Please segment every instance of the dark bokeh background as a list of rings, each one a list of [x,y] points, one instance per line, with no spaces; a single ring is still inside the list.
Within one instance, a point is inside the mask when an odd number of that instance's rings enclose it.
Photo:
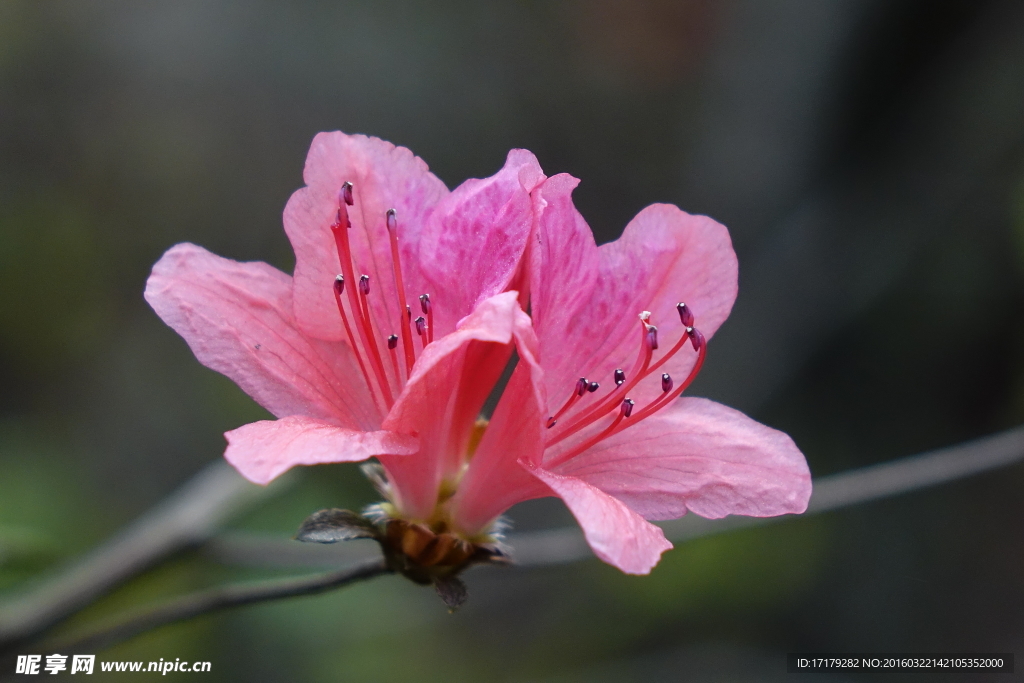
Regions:
[[[567,171],[583,179],[575,198],[601,241],[612,240],[642,206],[666,200],[729,225],[741,263],[741,292],[734,314],[715,339],[696,389],[792,434],[818,476],[957,442],[1024,422],[1024,5],[1013,0],[688,0],[524,2],[42,2],[0,1],[0,591],[10,591],[95,544],[151,505],[224,450],[221,433],[264,414],[227,380],[201,367],[140,297],[150,266],[168,246],[187,239],[233,259],[262,259],[289,271],[293,260],[279,220],[315,132],[335,129],[373,134],[414,149],[449,186],[496,171],[511,146],[532,149],[548,173]],[[208,680],[241,681],[784,681],[785,651],[1015,651],[1024,655],[1024,470],[1019,466],[943,487],[817,517],[691,542],[667,554],[651,577],[628,577],[594,560],[568,567],[468,577],[472,599],[452,617],[428,591],[391,577],[331,595],[251,608],[159,631],[100,655],[109,659],[208,659],[214,664]],[[330,506],[359,507],[374,496],[351,467],[316,467],[286,493],[234,524],[240,528],[290,533],[310,510]],[[108,598],[87,617],[214,582],[265,574],[187,555]],[[524,524],[563,524],[568,515],[556,504],[520,513]],[[961,673],[947,680],[989,680]]]

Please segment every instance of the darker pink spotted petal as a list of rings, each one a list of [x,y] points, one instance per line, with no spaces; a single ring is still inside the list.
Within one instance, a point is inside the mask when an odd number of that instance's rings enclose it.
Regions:
[[[533,468],[531,473],[547,485],[562,499],[573,514],[583,530],[588,543],[599,558],[627,573],[634,574],[647,574],[658,562],[662,553],[672,548],[672,544],[665,538],[661,529],[647,521],[620,501],[581,479],[551,472],[540,468]]]
[[[423,233],[420,243],[419,262],[428,290],[434,298],[439,333],[443,334],[453,329],[458,320],[471,312],[479,301],[510,288],[517,273],[533,224],[533,214],[530,193],[544,178],[536,158],[527,150],[511,150],[503,168],[491,178],[467,180],[439,203]]]
[[[304,177],[307,186],[294,193],[285,208],[283,225],[296,254],[295,281],[295,314],[301,328],[309,334],[326,339],[339,340],[345,337],[331,289],[335,276],[342,272],[330,226],[335,222],[340,188],[345,181],[353,183],[354,203],[349,212],[352,227],[349,233],[356,275],[370,275],[371,291],[369,302],[373,317],[385,334],[399,330],[399,312],[393,304],[397,299],[392,267],[391,247],[386,227],[386,211],[396,209],[407,296],[412,301],[425,290],[415,264],[421,233],[435,206],[449,192],[444,184],[428,170],[427,164],[407,149],[373,137],[331,132],[318,134],[314,139],[306,161]]]
[[[617,498],[648,519],[670,519],[679,517],[689,510],[704,517],[719,518],[732,514],[762,517],[805,511],[811,492],[811,477],[804,457],[787,435],[756,422],[740,412],[706,399],[683,398],[639,424],[610,438],[557,468],[557,472],[579,478]]]
[[[155,265],[146,287],[145,298],[161,318],[184,338],[201,363],[229,377],[275,416],[304,415],[350,428],[367,429],[378,428],[381,418],[362,384],[352,380],[358,373],[348,346],[308,338],[296,329],[292,309],[292,278],[264,263],[241,263],[220,257],[187,242],[171,248]]]
[[[245,425],[225,434],[228,441],[225,457],[241,474],[254,483],[264,485],[294,466],[344,462],[355,462],[386,454],[409,456],[417,452],[419,442],[415,437],[386,431],[364,432],[341,428],[325,422],[301,416],[293,416],[273,421],[261,421]]]
[[[486,299],[450,334],[436,340],[425,349],[404,389],[383,424],[385,429],[419,436],[421,449],[415,458],[382,458],[397,499],[393,501],[402,513],[413,519],[426,519],[433,511],[442,479],[456,477],[474,423],[491,389],[503,370],[512,352],[513,329],[519,313],[516,291],[510,291]]]
[[[737,292],[737,262],[726,227],[707,217],[690,215],[671,205],[655,204],[641,211],[627,226],[620,240],[597,247],[586,223],[573,206],[571,193],[579,181],[564,174],[547,179],[534,193],[538,215],[537,234],[531,257],[531,313],[540,342],[540,357],[544,370],[547,390],[553,409],[567,398],[577,378],[584,377],[610,386],[615,368],[630,369],[640,350],[638,314],[651,311],[651,323],[659,327],[662,352],[679,338],[683,329],[675,304],[685,302],[696,317],[695,326],[709,339],[729,314]],[[681,380],[693,364],[696,354],[681,352],[672,357],[661,370]],[[632,394],[640,405],[661,392],[657,381],[641,383]]]

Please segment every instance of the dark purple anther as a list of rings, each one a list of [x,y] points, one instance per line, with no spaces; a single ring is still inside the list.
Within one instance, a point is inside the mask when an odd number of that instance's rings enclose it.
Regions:
[[[587,387],[587,391],[591,393],[595,392],[599,387],[600,386],[598,382],[589,382],[588,386]]]
[[[339,202],[342,201],[349,206],[353,206],[353,194],[352,189],[353,187],[351,182],[344,182],[339,192]]]
[[[393,208],[386,211],[386,221],[387,229],[392,232],[396,231],[397,225],[396,212]]]
[[[657,327],[649,324],[646,328],[646,342],[651,350],[655,350],[658,348]]]
[[[416,328],[417,333],[422,336],[426,333],[426,321],[424,317],[420,316],[415,319],[414,323]]]
[[[694,320],[694,316],[692,312],[685,303],[681,302],[677,304],[677,309],[682,323],[686,328],[692,327]]]
[[[556,421],[553,417],[549,417],[546,422],[546,427],[549,429],[555,426],[556,422]]]
[[[431,310],[431,305],[430,298],[428,294],[422,294],[419,298],[421,306],[421,309],[424,315],[430,314]]]
[[[621,386],[625,381],[625,372],[621,369],[616,369],[614,372],[614,381],[617,386]]]
[[[694,350],[698,351],[706,345],[706,341],[702,333],[700,333],[697,329],[690,327],[687,331]]]
[[[587,388],[588,384],[588,380],[582,377],[577,380],[575,387],[575,392],[578,396],[582,396],[585,392]]]
[[[629,398],[623,400],[621,406],[621,410],[622,416],[626,418],[630,417],[632,411],[635,404],[633,400]]]
[[[394,350],[397,346],[398,340],[398,336],[392,333],[387,340],[387,346],[389,350]]]
[[[343,274],[339,274],[336,278],[333,285],[336,296],[341,296],[344,290],[344,285],[345,283]]]
[[[360,292],[364,295],[368,295],[370,291],[370,279],[368,275],[364,274],[360,276],[359,283],[359,288]]]
[[[667,373],[663,373],[661,379],[662,391],[667,393],[672,389],[674,384],[671,376]]]
[[[406,308],[407,320],[411,320],[412,316],[411,315],[411,307],[408,305],[406,305]]]

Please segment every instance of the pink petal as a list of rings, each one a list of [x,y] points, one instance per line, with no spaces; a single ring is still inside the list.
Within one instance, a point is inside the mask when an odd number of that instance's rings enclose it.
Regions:
[[[254,483],[265,485],[293,466],[360,461],[385,454],[407,456],[416,453],[418,446],[417,438],[387,431],[364,432],[341,428],[325,422],[301,416],[291,416],[275,421],[261,421],[245,425],[225,434],[228,442],[225,457],[242,475]]]
[[[498,516],[514,504],[530,499],[554,495],[550,489],[521,466],[518,462],[538,463],[543,453],[543,373],[535,358],[537,343],[528,315],[517,310],[515,333],[519,363],[501,397],[488,426],[450,505],[453,522],[458,529],[468,535],[484,532]]]
[[[652,312],[651,323],[659,327],[660,350],[655,352],[655,361],[678,340],[683,330],[675,305],[685,301],[696,316],[695,326],[709,339],[729,314],[737,292],[737,260],[726,228],[707,217],[689,215],[672,205],[658,204],[647,207],[628,224],[620,240],[596,247],[590,229],[572,204],[571,193],[579,181],[563,173],[549,179],[534,192],[539,214],[536,240],[531,257],[531,313],[540,342],[540,358],[546,373],[546,386],[553,411],[568,397],[577,378],[584,376],[610,388],[614,369],[622,368],[628,373],[641,349],[638,316],[643,310]],[[696,357],[688,345],[658,372],[669,372],[677,382],[684,380]],[[637,386],[630,394],[640,406],[661,391],[656,377]]]
[[[545,178],[536,159],[528,150],[510,150],[504,167],[491,178],[467,180],[439,203],[422,235],[419,252],[420,267],[424,275],[427,291],[433,299],[437,329],[442,333],[451,332],[458,320],[470,313],[479,301],[511,288],[532,229],[533,215],[530,192]]]
[[[649,523],[623,503],[581,479],[554,473],[540,468],[534,468],[531,473],[550,487],[565,503],[580,524],[588,543],[599,558],[627,573],[634,574],[647,574],[658,562],[662,553],[672,547],[660,528]]]
[[[648,519],[668,519],[680,517],[688,510],[704,517],[719,518],[732,514],[764,517],[805,511],[811,492],[811,480],[806,460],[789,436],[755,421],[740,412],[706,399],[682,398],[660,412],[604,441],[556,469],[560,473],[577,477],[616,497]]]
[[[353,228],[349,231],[356,274],[368,274],[371,279],[370,307],[374,321],[385,336],[399,330],[400,323],[389,236],[386,227],[386,211],[394,207],[397,213],[403,272],[407,292],[412,299],[425,291],[418,271],[416,257],[421,232],[428,223],[434,206],[449,193],[444,184],[429,171],[427,165],[407,149],[372,137],[330,132],[318,134],[314,139],[306,161],[304,177],[307,186],[293,194],[284,210],[284,226],[296,255],[295,280],[295,314],[301,328],[308,334],[325,339],[339,340],[345,337],[332,289],[335,277],[342,272],[330,226],[334,223],[338,206],[338,194],[343,182],[353,182],[355,202],[349,212]]]
[[[301,414],[353,428],[370,429],[379,425],[380,418],[360,378],[347,346],[308,338],[296,329],[292,312],[291,277],[262,262],[241,263],[220,257],[187,242],[171,248],[155,265],[146,286],[145,297],[157,314],[184,338],[201,363],[227,376],[276,417]]]
[[[463,320],[456,331],[428,345],[414,366],[412,375],[383,423],[385,429],[419,436],[421,449],[415,458],[381,458],[396,494],[395,503],[406,516],[422,520],[429,516],[437,502],[437,493],[442,479],[456,477],[473,423],[511,355],[514,324],[518,313],[517,292],[511,291],[490,298],[480,303],[472,314]]]

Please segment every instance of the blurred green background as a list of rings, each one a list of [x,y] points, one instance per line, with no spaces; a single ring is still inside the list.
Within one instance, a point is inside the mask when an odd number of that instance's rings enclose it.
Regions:
[[[711,343],[708,365],[692,391],[730,404],[794,436],[818,476],[962,441],[1024,423],[1024,4],[1011,0],[583,0],[556,2],[45,2],[5,0],[0,2],[0,597],[97,544],[223,453],[223,432],[266,414],[227,380],[197,364],[183,342],[152,313],[140,296],[151,264],[174,243],[191,240],[227,257],[293,267],[280,210],[297,186],[310,139],[322,129],[369,133],[411,148],[450,186],[497,171],[510,147],[530,148],[549,174],[567,171],[583,179],[575,199],[601,242],[614,239],[632,215],[651,202],[671,202],[729,225],[741,263],[741,290],[733,316]],[[214,663],[209,681],[782,681],[787,651],[1024,651],[1024,469],[1018,466],[895,499],[682,544],[646,578],[628,577],[594,560],[559,568],[469,573],[470,602],[451,616],[431,592],[391,576],[328,595],[247,608],[160,630],[100,654],[105,659],[204,659]],[[297,485],[233,525],[287,535],[315,508],[371,503],[374,494],[352,466],[311,467]],[[80,621],[200,586],[274,573],[216,563],[193,553],[149,573],[92,608]],[[521,529],[568,523],[561,504],[543,503],[512,511]],[[996,675],[949,674],[928,680],[1003,680]]]

